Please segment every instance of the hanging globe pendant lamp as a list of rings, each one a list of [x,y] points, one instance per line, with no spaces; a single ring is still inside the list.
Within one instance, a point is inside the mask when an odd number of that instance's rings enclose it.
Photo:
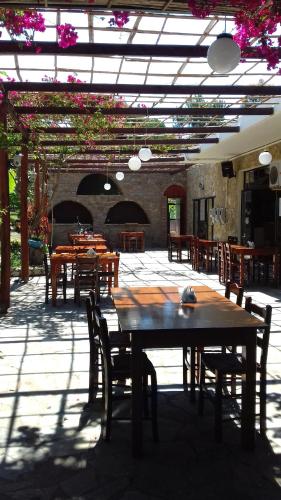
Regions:
[[[145,161],[149,161],[151,158],[152,157],[152,153],[149,147],[145,146],[139,150],[139,151],[138,155],[140,159],[140,160]]]
[[[115,176],[117,177],[115,178],[119,181],[122,181],[124,178],[124,173],[120,171],[118,171]]]
[[[129,159],[128,164],[130,170],[135,171],[139,170],[141,167],[141,161],[139,157],[138,156],[134,156]]]
[[[270,152],[266,151],[264,151],[260,153],[259,158],[259,162],[260,164],[265,166],[270,164],[272,160],[272,156]]]
[[[228,73],[237,67],[240,61],[241,53],[240,47],[238,45],[233,39],[232,35],[227,33],[223,33],[217,36],[217,40],[211,44],[208,50],[207,55],[207,60],[210,67],[217,73]]]

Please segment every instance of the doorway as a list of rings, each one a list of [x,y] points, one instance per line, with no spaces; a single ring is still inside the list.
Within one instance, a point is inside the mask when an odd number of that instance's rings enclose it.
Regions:
[[[204,239],[213,240],[213,226],[210,222],[210,209],[214,207],[214,200],[213,196],[208,198],[194,199],[193,202],[193,234],[198,237]]]
[[[241,194],[241,243],[246,245],[248,241],[253,241],[256,247],[269,246],[273,246],[279,243],[281,238],[280,209],[280,197],[279,192],[269,189],[269,181],[268,170],[265,168],[258,168],[244,173],[244,189]]]
[[[167,188],[163,195],[167,197],[167,236],[172,232],[177,235],[185,234],[186,228],[186,196],[184,188],[176,185],[172,185]]]

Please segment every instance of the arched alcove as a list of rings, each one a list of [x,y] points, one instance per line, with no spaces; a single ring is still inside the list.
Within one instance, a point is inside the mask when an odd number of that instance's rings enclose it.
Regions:
[[[53,217],[56,223],[75,223],[78,221],[83,224],[92,224],[92,216],[88,209],[81,204],[77,202],[71,201],[64,201],[59,203],[53,207]],[[48,216],[50,221],[52,215],[50,210]]]
[[[122,194],[118,186],[115,181],[103,174],[98,174],[94,173],[86,176],[82,179],[77,189],[77,195],[117,195]],[[111,185],[111,189],[107,191],[104,188],[104,184],[108,181]]]
[[[128,223],[149,224],[149,220],[144,210],[136,203],[132,201],[123,201],[119,202],[112,207],[110,209],[105,220],[105,224],[124,224]]]

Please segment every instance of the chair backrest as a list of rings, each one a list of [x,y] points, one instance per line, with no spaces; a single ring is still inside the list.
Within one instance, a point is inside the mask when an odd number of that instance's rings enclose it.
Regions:
[[[77,255],[76,260],[76,268],[78,275],[80,272],[83,276],[84,271],[88,273],[92,271],[93,273],[97,271],[99,262],[99,259],[97,255],[94,256],[85,254],[82,256]]]
[[[260,362],[261,371],[265,372],[267,359],[269,342],[271,323],[272,311],[272,307],[269,305],[262,307],[252,302],[252,298],[247,296],[245,303],[245,310],[251,314],[252,314],[260,319],[264,322],[264,327],[258,332],[257,337],[257,345],[260,350]]]
[[[95,307],[94,314],[94,334],[98,337],[99,341],[102,358],[103,370],[104,379],[106,384],[111,380],[112,376],[112,371],[111,354],[109,338],[108,333],[107,322],[105,318],[101,316],[100,311]]]
[[[235,282],[227,281],[225,289],[225,296],[226,298],[231,299],[231,294],[234,294],[236,297],[236,304],[240,306],[241,308],[243,300],[244,288],[236,283]]]
[[[236,236],[228,236],[228,243],[235,245],[238,244],[238,237]]]

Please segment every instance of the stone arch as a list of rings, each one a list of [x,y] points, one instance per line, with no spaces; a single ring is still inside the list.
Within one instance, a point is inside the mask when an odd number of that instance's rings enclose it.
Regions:
[[[171,185],[165,190],[164,195],[168,198],[185,198],[186,196],[186,191],[182,186],[178,185]]]
[[[86,175],[80,182],[77,189],[77,195],[118,195],[122,194],[121,190],[115,181],[103,174],[97,173],[91,173],[93,174]],[[107,191],[104,188],[104,184],[108,181],[111,185],[111,189]]]
[[[75,223],[78,221],[83,224],[88,224],[92,225],[93,219],[92,221],[92,216],[89,210],[81,204],[77,202],[73,201],[63,201],[53,206],[53,217],[56,223]],[[49,211],[48,217],[50,221],[51,219],[52,213]]]
[[[148,224],[150,223],[147,215],[141,206],[135,202],[131,201],[122,201],[117,203],[112,207],[109,210],[105,220],[105,224],[124,224],[129,223]]]

